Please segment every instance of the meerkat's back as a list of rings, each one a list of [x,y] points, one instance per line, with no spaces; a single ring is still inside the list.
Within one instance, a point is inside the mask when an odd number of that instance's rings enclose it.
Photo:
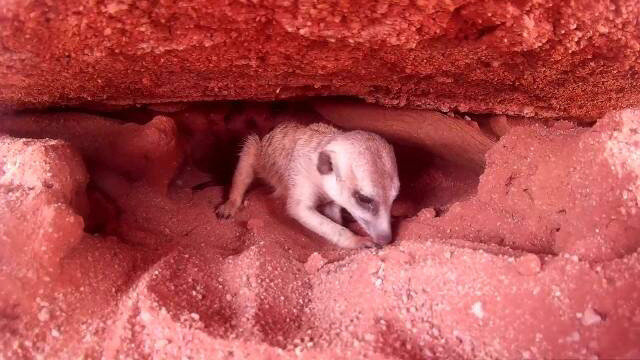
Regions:
[[[290,182],[291,174],[299,160],[313,155],[317,150],[323,144],[333,135],[341,133],[341,131],[329,125],[318,123],[308,125],[304,125],[292,122],[283,122],[275,128],[260,141],[260,149],[256,169],[256,175],[262,178],[275,187],[278,192],[286,191],[286,187]]]

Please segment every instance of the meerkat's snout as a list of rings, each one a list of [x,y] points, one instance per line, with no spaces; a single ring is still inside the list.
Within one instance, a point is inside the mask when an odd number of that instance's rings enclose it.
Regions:
[[[391,223],[390,209],[384,209],[383,211],[379,211],[378,215],[363,214],[359,209],[351,207],[353,209],[349,212],[359,214],[354,216],[356,220],[366,231],[371,237],[377,245],[386,245],[391,242],[393,238],[392,234]],[[358,204],[356,205],[359,207],[362,205]]]
[[[371,227],[371,229],[367,229],[368,233],[373,237],[375,243],[379,245],[386,245],[392,241],[392,233],[390,223],[390,217],[387,215],[386,219],[382,219],[381,224],[377,224],[376,226]]]

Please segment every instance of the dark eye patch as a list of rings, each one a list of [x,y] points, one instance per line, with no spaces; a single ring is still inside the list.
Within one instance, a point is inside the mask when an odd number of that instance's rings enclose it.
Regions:
[[[356,201],[360,207],[369,211],[374,214],[376,214],[378,209],[378,207],[377,202],[373,199],[369,197],[364,195],[358,191],[354,191],[353,196]]]
[[[353,195],[357,202],[364,204],[371,204],[374,200],[356,191]]]

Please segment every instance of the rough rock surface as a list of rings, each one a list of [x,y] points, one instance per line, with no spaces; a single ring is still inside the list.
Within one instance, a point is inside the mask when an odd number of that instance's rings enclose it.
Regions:
[[[636,251],[640,245],[640,215],[638,211],[637,184],[640,175],[638,161],[640,114],[637,110],[627,110],[614,114],[609,114],[592,128],[545,128],[539,125],[522,127],[511,130],[487,155],[488,171],[481,176],[477,196],[467,201],[455,204],[445,216],[431,224],[454,236],[473,241],[485,241],[540,253],[573,255],[589,260],[613,259]],[[461,225],[451,226],[450,218],[458,220]],[[469,227],[478,230],[470,233]]]
[[[572,117],[587,121],[597,119],[610,109],[619,109],[640,103],[638,62],[640,5],[634,0],[589,0],[583,1],[545,0],[499,1],[488,0],[344,1],[226,1],[186,0],[177,5],[172,1],[85,0],[43,1],[9,0],[0,7],[0,106],[4,109],[89,102],[125,104],[210,99],[270,99],[302,95],[351,95],[384,104],[470,112],[517,114],[542,117]]]
[[[192,159],[206,157],[202,145],[247,124],[264,125],[271,121],[260,106],[225,118],[234,120],[221,124],[219,107],[199,107],[172,111],[171,115],[186,146],[186,163],[166,190],[144,177],[131,179],[104,162],[87,157],[84,149],[56,140],[0,138],[0,347],[0,357],[15,359],[48,358],[82,358],[359,359],[461,359],[640,358],[640,254],[638,247],[640,176],[638,157],[640,112],[632,110],[607,115],[594,128],[523,126],[511,128],[488,153],[487,169],[478,180],[466,169],[437,161],[415,149],[397,146],[402,189],[395,212],[396,242],[384,248],[353,251],[337,249],[311,234],[285,215],[282,202],[272,198],[263,186],[250,191],[246,205],[233,221],[216,220],[213,210],[223,199],[223,186],[202,186],[213,177],[197,169],[199,162]],[[77,122],[77,113],[68,126],[79,130],[65,140],[72,145],[95,131],[85,124],[104,124],[87,115],[87,122]],[[175,142],[158,137],[149,139],[168,152],[173,154]],[[132,159],[145,155],[126,140],[116,150],[130,150]],[[82,221],[99,224],[95,233],[82,232]],[[23,121],[23,125],[44,123],[37,117]],[[85,157],[90,179],[78,151]],[[143,150],[151,144],[140,140]],[[153,113],[139,122],[151,121]],[[199,131],[215,138],[197,136]]]

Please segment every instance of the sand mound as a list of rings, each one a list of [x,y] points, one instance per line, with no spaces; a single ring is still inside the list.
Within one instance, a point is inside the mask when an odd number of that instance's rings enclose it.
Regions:
[[[254,187],[236,220],[218,221],[213,210],[223,199],[225,176],[204,167],[216,146],[233,142],[232,124],[248,122],[267,129],[277,121],[270,109],[233,111],[204,106],[172,109],[171,117],[155,117],[160,107],[139,118],[140,125],[80,114],[36,115],[2,121],[3,131],[31,139],[0,137],[0,353],[7,358],[328,358],[424,359],[429,358],[640,358],[640,275],[637,148],[640,113],[632,110],[607,115],[594,127],[524,125],[511,128],[487,153],[485,170],[479,178],[473,167],[466,168],[405,145],[397,145],[403,189],[395,209],[396,242],[382,249],[352,251],[335,249],[284,215],[282,202],[271,197],[265,186]],[[51,123],[66,127],[64,140],[39,139],[56,135]],[[96,126],[120,134],[105,142]],[[112,157],[100,157],[104,149],[112,149]],[[207,166],[228,166],[222,161]],[[88,121],[73,122],[75,116]]]

